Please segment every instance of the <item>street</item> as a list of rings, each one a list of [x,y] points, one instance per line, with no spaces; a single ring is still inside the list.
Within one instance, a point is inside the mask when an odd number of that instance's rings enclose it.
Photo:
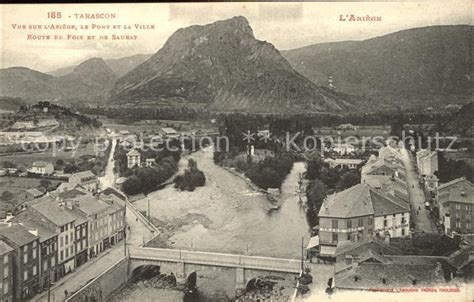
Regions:
[[[432,220],[430,216],[430,211],[427,209],[425,209],[425,195],[422,188],[420,187],[418,175],[416,171],[414,166],[415,164],[411,154],[410,154],[408,150],[404,148],[400,148],[401,158],[405,167],[406,171],[406,179],[408,186],[408,191],[412,208],[412,214],[411,218],[415,225],[415,231],[418,232],[433,233],[437,233],[437,229],[435,224]]]

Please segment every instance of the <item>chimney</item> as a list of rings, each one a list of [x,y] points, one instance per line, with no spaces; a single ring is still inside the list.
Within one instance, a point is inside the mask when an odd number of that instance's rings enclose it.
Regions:
[[[36,236],[40,236],[39,235],[38,229],[28,229],[28,232]]]

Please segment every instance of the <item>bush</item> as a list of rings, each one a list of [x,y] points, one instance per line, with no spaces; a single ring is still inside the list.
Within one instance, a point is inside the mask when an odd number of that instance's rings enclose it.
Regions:
[[[206,179],[204,173],[197,168],[197,163],[193,159],[189,159],[188,163],[188,167],[183,174],[176,177],[174,187],[180,190],[193,191],[197,187],[205,185]]]

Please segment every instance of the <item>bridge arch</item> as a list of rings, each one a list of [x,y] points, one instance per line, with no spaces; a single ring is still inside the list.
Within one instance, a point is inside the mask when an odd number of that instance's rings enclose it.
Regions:
[[[197,273],[195,270],[188,275],[186,279],[185,284],[188,289],[193,290],[197,287]]]
[[[161,267],[159,265],[151,264],[145,264],[134,268],[132,272],[131,271],[130,279],[134,282],[136,281],[147,280],[159,275],[160,275],[161,271]]]
[[[256,283],[257,279],[255,278],[253,278],[249,280],[246,285],[246,291],[250,291],[256,289]]]

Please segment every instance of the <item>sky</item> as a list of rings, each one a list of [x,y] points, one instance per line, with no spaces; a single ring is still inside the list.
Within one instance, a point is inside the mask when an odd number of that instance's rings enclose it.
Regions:
[[[218,3],[191,3],[169,4],[164,3],[120,4],[40,4],[0,5],[1,31],[0,48],[2,49],[0,67],[22,66],[44,72],[52,71],[58,68],[75,65],[91,57],[118,58],[138,54],[149,54],[157,52],[163,45],[171,34],[180,28],[198,24],[206,24],[240,15],[246,17],[252,27],[256,38],[271,43],[281,50],[296,48],[318,43],[351,40],[361,40],[411,28],[436,25],[472,24],[473,9],[472,1],[460,0],[441,1],[369,2],[306,2],[252,3],[248,2]],[[351,14],[358,16],[372,16],[381,17],[383,21],[373,22],[341,22],[338,16]],[[104,13],[115,14],[116,18],[96,20],[77,19],[75,14],[87,14]],[[52,30],[43,28],[51,24],[58,25],[75,25],[78,29]],[[68,40],[66,35],[96,35],[95,40]],[[110,40],[112,34],[137,36],[137,40]],[[121,25],[122,29],[90,29],[91,24],[103,26]],[[153,26],[153,29],[123,29],[126,24],[132,26],[136,24]],[[27,39],[28,35],[41,36],[50,34],[51,40]],[[61,19],[48,18],[48,12],[61,12]],[[109,35],[109,40],[98,40],[98,35]],[[54,34],[63,36],[63,40],[54,40]],[[41,25],[43,29],[29,29],[30,26]],[[89,25],[89,30],[80,29],[81,25]],[[27,29],[18,29],[19,25],[25,25]]]

